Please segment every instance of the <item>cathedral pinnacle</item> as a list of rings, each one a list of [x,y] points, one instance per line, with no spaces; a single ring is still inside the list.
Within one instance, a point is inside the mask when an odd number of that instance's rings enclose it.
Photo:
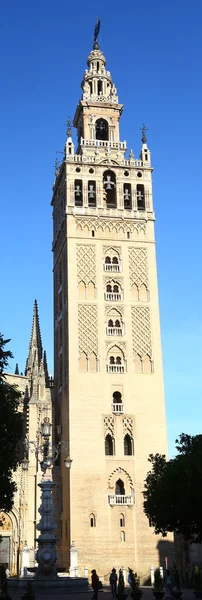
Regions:
[[[100,18],[97,18],[97,20],[94,31],[94,37],[93,50],[99,50],[99,42],[97,40],[99,34],[101,21],[100,22]]]
[[[42,358],[42,346],[40,328],[39,322],[38,309],[37,300],[35,300],[34,303],[32,328],[30,342],[29,347],[29,351],[25,371],[25,376],[29,373],[39,369]]]

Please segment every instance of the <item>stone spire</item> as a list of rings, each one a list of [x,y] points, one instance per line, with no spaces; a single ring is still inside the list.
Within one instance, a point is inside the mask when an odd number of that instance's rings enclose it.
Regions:
[[[33,318],[31,336],[30,340],[29,351],[25,371],[25,375],[27,375],[35,373],[39,370],[43,354],[39,321],[38,310],[37,300],[34,301]]]

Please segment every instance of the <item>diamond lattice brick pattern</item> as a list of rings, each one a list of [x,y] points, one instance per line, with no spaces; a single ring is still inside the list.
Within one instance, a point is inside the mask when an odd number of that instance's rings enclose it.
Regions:
[[[132,327],[133,351],[134,355],[138,353],[140,357],[143,357],[146,353],[151,359],[152,355],[151,332],[150,317],[150,311],[149,307],[140,306],[142,307],[131,307]]]
[[[107,432],[111,433],[114,437],[114,418],[111,416],[108,416],[104,417],[104,426],[105,434],[106,436]]]
[[[124,418],[123,419],[123,430],[124,434],[128,432],[131,435],[133,435],[133,419],[130,417],[126,417]]]
[[[91,280],[95,286],[96,281],[96,263],[95,246],[91,245],[77,245],[77,278],[78,282],[83,281],[87,285]]]
[[[147,253],[147,249],[143,248],[134,248],[129,248],[129,272],[131,284],[135,283],[139,288],[144,283],[148,289],[148,270]]]
[[[85,352],[89,356],[93,351],[98,356],[98,334],[97,311],[97,305],[84,305],[80,304],[78,307],[78,327],[79,345],[79,349],[80,353]]]

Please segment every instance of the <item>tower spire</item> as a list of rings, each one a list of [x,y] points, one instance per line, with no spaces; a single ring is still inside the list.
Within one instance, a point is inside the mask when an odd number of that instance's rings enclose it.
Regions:
[[[25,375],[27,375],[30,371],[32,372],[39,369],[42,358],[43,352],[41,338],[40,327],[39,322],[38,309],[37,300],[35,299],[34,303],[33,314],[33,318],[31,334],[28,357],[26,362]]]

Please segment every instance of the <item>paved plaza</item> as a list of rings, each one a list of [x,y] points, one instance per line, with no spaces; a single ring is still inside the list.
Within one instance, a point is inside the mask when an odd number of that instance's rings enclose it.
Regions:
[[[80,591],[69,591],[69,592],[62,590],[47,590],[43,592],[36,592],[36,600],[42,600],[51,597],[51,600],[58,600],[58,598],[65,598],[69,600],[72,598],[75,600],[91,600],[93,595],[93,590],[89,586],[89,591],[85,592]],[[102,591],[98,593],[98,600],[112,600],[112,595],[108,586],[105,586]],[[154,598],[151,587],[142,587],[143,594],[141,600],[154,600]],[[183,590],[182,595],[182,600],[194,600],[195,596],[192,590]],[[12,593],[12,600],[16,600],[21,599],[21,593]],[[130,593],[128,591],[128,600],[131,600]],[[168,596],[164,596],[164,600],[168,600]]]

